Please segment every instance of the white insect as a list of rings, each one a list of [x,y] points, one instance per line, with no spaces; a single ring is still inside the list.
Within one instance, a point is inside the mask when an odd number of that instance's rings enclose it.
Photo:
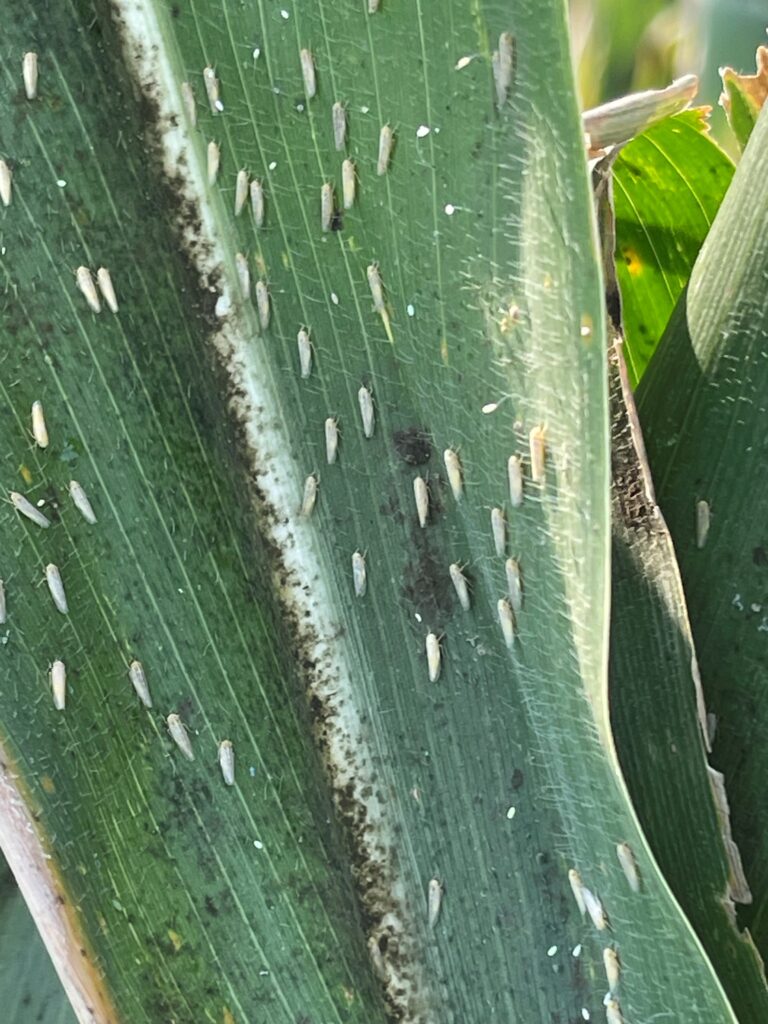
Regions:
[[[251,207],[255,225],[258,229],[263,226],[265,214],[265,200],[262,182],[258,179],[253,179],[250,184],[250,193]]]
[[[43,449],[47,448],[49,444],[49,437],[45,420],[43,407],[41,401],[37,400],[32,404],[32,430],[35,441],[38,446]]]
[[[55,709],[61,711],[65,710],[66,702],[66,670],[64,662],[60,660],[53,661],[50,671],[50,679],[53,701]]]
[[[529,439],[531,470],[531,476],[534,482],[539,483],[543,483],[545,479],[545,462],[546,454],[545,431],[543,426],[536,426],[530,432]]]
[[[388,125],[384,125],[380,130],[377,166],[377,174],[381,176],[387,173],[392,153],[394,141],[394,136],[392,128]]]
[[[220,98],[220,88],[219,81],[212,66],[206,66],[203,71],[204,82],[211,111],[214,115],[222,112],[224,108]]]
[[[443,888],[441,883],[437,878],[432,878],[428,885],[428,926],[431,930],[435,926],[439,917],[442,903],[443,893]]]
[[[344,209],[351,209],[355,202],[356,188],[356,170],[355,163],[350,159],[345,159],[342,164],[342,192]]]
[[[519,456],[513,455],[508,458],[507,466],[510,503],[512,507],[518,507],[522,504],[523,498],[523,485],[522,462]]]
[[[91,310],[96,313],[101,312],[101,305],[97,291],[90,271],[87,267],[81,266],[76,269],[76,282],[78,287],[84,296]]]
[[[509,603],[506,599],[502,598],[497,601],[497,609],[498,617],[505,643],[508,648],[512,648],[514,644],[515,630],[515,623],[513,613]]]
[[[358,390],[358,399],[361,415],[364,435],[367,439],[373,437],[375,425],[375,417],[372,394],[370,390],[364,385]]]
[[[313,473],[306,478],[300,511],[300,515],[306,518],[310,517],[315,507],[317,497],[318,483],[317,478]]]
[[[152,708],[152,702],[144,669],[142,664],[139,660],[134,660],[130,663],[129,670],[129,679],[137,695],[146,708]]]
[[[270,310],[270,299],[267,284],[262,280],[256,281],[256,294],[258,315],[261,329],[266,331],[269,327],[271,311]]]
[[[5,624],[7,617],[7,611],[5,587],[2,579],[0,579],[0,625]]]
[[[621,968],[619,958],[615,950],[611,947],[606,947],[603,951],[603,961],[607,979],[609,992],[612,994],[618,990]]]
[[[457,453],[453,449],[447,448],[443,454],[444,462],[450,486],[454,497],[457,501],[461,500],[463,493],[463,477],[461,464]]]
[[[250,272],[248,262],[246,256],[242,253],[238,252],[235,256],[236,269],[242,295],[246,299],[250,297]]]
[[[491,525],[495,551],[497,555],[503,555],[506,547],[506,524],[503,510],[498,507],[494,507],[491,511]]]
[[[628,843],[623,842],[616,845],[616,850],[617,856],[631,890],[636,893],[640,891],[640,877],[634,853]]]
[[[297,337],[300,371],[301,378],[306,379],[310,377],[312,364],[312,351],[309,331],[305,328],[301,328],[298,333]]]
[[[69,492],[75,506],[86,521],[90,524],[95,524],[97,519],[90,501],[81,485],[76,480],[71,480],[69,484]]]
[[[51,596],[57,609],[63,614],[68,614],[68,606],[60,571],[55,564],[49,563],[45,569],[45,576]]]
[[[189,82],[185,81],[181,83],[181,96],[187,118],[193,128],[196,126],[197,116],[196,103],[193,89]]]
[[[452,563],[449,567],[449,573],[460,604],[463,610],[468,611],[470,608],[470,598],[467,580],[460,567],[457,563]]]
[[[0,159],[0,199],[5,207],[9,207],[12,199],[12,173],[7,163],[4,159]]]
[[[703,549],[707,540],[710,527],[710,507],[707,501],[703,500],[699,500],[696,504],[696,545],[698,549]]]
[[[441,652],[440,643],[436,634],[431,632],[427,634],[425,645],[428,667],[429,682],[436,682],[439,677],[441,669]]]
[[[47,528],[51,525],[47,517],[34,506],[28,499],[18,492],[12,491],[9,495],[11,502],[16,510],[31,521],[42,528]]]
[[[334,464],[337,460],[339,436],[337,420],[333,417],[327,417],[324,426],[325,432],[326,458],[329,465]]]
[[[608,919],[602,904],[600,900],[585,886],[582,886],[582,893],[585,906],[588,913],[593,924],[597,930],[605,930],[608,926]]]
[[[244,207],[248,197],[249,190],[248,173],[244,168],[237,172],[235,188],[234,213],[236,217],[240,215]]]
[[[426,481],[420,476],[416,476],[413,482],[413,489],[418,518],[420,527],[424,528],[427,523],[429,512],[429,493]]]
[[[22,68],[25,93],[28,100],[33,100],[37,98],[38,76],[38,57],[37,52],[25,52],[23,56]]]
[[[97,271],[97,282],[103,298],[112,313],[118,313],[118,304],[110,272],[106,267],[100,267]]]
[[[606,1024],[624,1024],[624,1020],[620,1005],[616,999],[610,998],[605,1002],[606,1020]]]
[[[505,32],[499,36],[498,50],[493,53],[492,63],[497,99],[497,106],[500,110],[506,102],[512,82],[514,70],[514,53],[515,41],[511,33]]]
[[[338,101],[333,104],[332,111],[332,121],[335,147],[338,152],[345,148],[347,123],[346,120],[346,111],[343,103]]]
[[[235,756],[233,746],[231,740],[224,740],[220,742],[218,749],[218,755],[219,763],[224,781],[226,785],[230,786],[234,785],[235,777]]]
[[[178,714],[172,713],[167,716],[166,722],[171,737],[185,758],[191,761],[194,761],[194,754],[189,736],[185,726]]]
[[[374,14],[378,12],[380,4],[380,0],[368,0],[368,14]]]
[[[375,311],[380,313],[385,310],[385,305],[383,293],[383,287],[378,264],[374,262],[367,267],[367,277]]]
[[[365,558],[361,552],[355,551],[352,557],[353,585],[356,597],[364,597],[367,586],[367,574]]]
[[[304,48],[300,52],[301,67],[305,91],[308,99],[312,99],[316,94],[316,75],[313,57],[311,53],[308,49]]]
[[[508,558],[505,564],[508,594],[510,602],[513,612],[518,613],[522,607],[522,584],[519,564],[514,558]]]
[[[586,914],[587,908],[584,896],[584,886],[580,874],[577,870],[572,868],[568,872],[568,879],[577,905],[582,917]]]
[[[331,230],[334,203],[333,188],[331,183],[325,182],[321,188],[321,227],[323,232],[327,232]]]
[[[220,147],[214,140],[208,143],[207,152],[207,175],[209,187],[215,185],[220,167]]]

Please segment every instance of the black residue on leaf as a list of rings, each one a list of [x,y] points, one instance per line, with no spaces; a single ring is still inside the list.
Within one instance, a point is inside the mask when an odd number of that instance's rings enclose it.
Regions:
[[[397,454],[407,464],[413,466],[420,466],[429,461],[432,450],[432,443],[428,432],[419,426],[413,426],[393,433],[393,441]]]

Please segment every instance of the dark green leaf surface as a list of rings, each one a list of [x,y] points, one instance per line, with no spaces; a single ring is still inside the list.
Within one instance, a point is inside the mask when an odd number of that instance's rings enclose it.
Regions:
[[[734,170],[731,161],[709,136],[704,110],[689,110],[654,125],[623,148],[614,163],[614,189],[616,220],[616,267],[622,298],[626,358],[632,386],[636,386],[656,348],[731,179]]]

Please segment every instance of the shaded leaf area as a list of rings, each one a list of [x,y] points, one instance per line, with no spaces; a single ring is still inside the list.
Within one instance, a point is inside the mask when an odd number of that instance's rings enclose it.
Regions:
[[[732,177],[734,164],[709,136],[706,111],[700,108],[675,115],[646,130],[622,149],[614,163],[614,194],[616,221],[616,266],[621,293],[627,364],[632,385],[637,386],[657,346]]]
[[[53,521],[43,532],[4,506],[0,519],[9,605],[0,711],[6,743],[25,779],[63,879],[123,1020],[216,1022],[379,1021],[389,1011],[406,1021],[567,1020],[603,1013],[603,947],[616,945],[626,972],[619,992],[625,1019],[734,1020],[708,963],[648,854],[612,759],[605,679],[608,529],[607,419],[600,292],[581,139],[561,4],[473,5],[455,2],[367,12],[362,4],[248,7],[192,3],[166,11],[142,2],[121,5],[145,68],[170,66],[204,98],[203,66],[216,67],[223,113],[198,105],[199,126],[180,154],[180,180],[200,180],[208,142],[221,144],[219,183],[176,200],[151,177],[160,160],[141,127],[156,114],[186,130],[181,95],[144,81],[156,103],[137,106],[120,66],[111,29],[86,4],[41,17],[31,4],[14,9],[3,43],[3,144],[14,168],[14,201],[2,217],[5,318],[2,486],[25,491]],[[359,202],[321,231],[321,186],[340,174],[330,118],[333,101],[348,103],[350,152],[357,158]],[[507,551],[521,562],[525,598],[510,651],[497,618],[507,579],[490,534],[490,508],[507,512]],[[198,286],[170,222],[180,204],[200,262],[218,245],[224,255],[213,279],[231,309]],[[111,268],[121,312],[92,315],[72,279],[78,265]],[[261,177],[268,199],[264,231],[232,215],[237,170]],[[491,42],[509,30],[517,36],[517,84],[495,110]],[[270,328],[237,295],[236,252],[271,291]],[[566,880],[575,865],[609,914],[610,932],[580,917]],[[30,106],[21,93],[19,61],[32,27],[41,67],[40,99]],[[167,737],[163,716],[172,711],[187,722],[196,758],[188,764]],[[46,669],[59,656],[68,663],[67,711],[53,710]],[[57,614],[41,579],[49,561],[61,567],[71,613]],[[445,447],[459,450],[466,490],[456,504],[440,464]],[[155,707],[140,707],[126,677],[131,657],[144,661]],[[45,406],[52,443],[42,452],[29,439],[29,406],[38,398]],[[365,268],[379,262],[393,342],[372,303]],[[218,740],[234,741],[238,784],[227,790],[215,764]],[[72,476],[89,491],[99,522],[88,526],[66,496]],[[397,135],[389,174],[375,175],[379,128],[389,121]],[[644,886],[633,893],[615,855],[624,840],[635,850]],[[299,378],[295,335],[311,326],[315,364],[310,378]],[[537,429],[547,438],[543,481],[532,481],[527,439]],[[523,456],[524,503],[510,508],[506,459]],[[312,718],[347,836],[343,851],[321,765],[312,742]],[[455,600],[447,569],[460,562],[472,587],[468,613]],[[313,49],[319,94],[308,100],[300,72],[300,48]],[[423,644],[430,629],[441,639],[442,671],[430,684]],[[376,420],[372,438],[361,433],[358,388],[371,388]],[[366,553],[369,589],[356,599],[350,572],[354,549]],[[336,417],[342,435],[336,463],[325,464],[324,421]],[[298,515],[305,478],[316,472],[320,489],[314,514]],[[421,528],[412,495],[417,471],[427,480],[430,506]],[[432,879],[443,889],[442,907],[430,930],[425,897]],[[229,420],[225,398],[254,417],[247,434]],[[209,337],[221,325],[217,343],[231,358],[226,378]],[[375,985],[366,939],[386,991]]]
[[[764,788],[767,766],[763,738],[767,725],[763,696],[766,664],[768,542],[765,535],[766,473],[765,395],[768,388],[766,277],[768,270],[768,195],[763,168],[768,140],[768,119],[762,114],[729,190],[649,372],[637,394],[659,501],[675,542],[709,711],[716,716],[716,730],[711,764],[724,773],[734,833],[754,898],[753,906],[739,912],[741,922],[748,925],[763,957],[768,949],[765,900],[768,894],[768,853]],[[707,531],[697,530],[702,501],[710,524]]]
[[[685,599],[670,534],[655,501],[627,379],[623,395],[617,354],[613,354],[611,376],[613,493],[612,596],[610,662],[611,719],[622,768],[637,814],[664,875],[708,953],[740,1021],[749,1021],[768,1016],[768,999],[762,963],[747,933],[738,934],[734,901],[745,899],[738,860],[730,864],[712,792],[704,740],[706,720]]]

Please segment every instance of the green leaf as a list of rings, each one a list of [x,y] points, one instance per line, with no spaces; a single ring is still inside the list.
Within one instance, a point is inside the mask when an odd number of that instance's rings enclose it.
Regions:
[[[74,1024],[75,1018],[51,963],[50,959],[22,897],[12,877],[9,873],[0,884],[0,992],[2,996],[3,1018],[11,1024],[20,1024],[24,1021],[33,1021],[37,1024]]]
[[[768,117],[762,113],[735,176],[656,356],[637,394],[660,503],[676,546],[708,708],[718,722],[711,763],[724,773],[734,834],[754,898],[751,909],[740,914],[763,957],[768,951],[765,908],[768,889],[763,865],[766,859],[766,815],[762,795],[767,767],[763,737],[768,724],[763,701],[766,549],[764,513],[766,499],[764,395],[768,386],[765,339],[768,323],[764,300],[768,256],[765,227],[768,199],[763,169],[768,143]],[[710,527],[703,529],[705,513]]]
[[[768,46],[759,46],[756,55],[757,72],[753,75],[743,75],[729,67],[721,68],[720,73],[723,86],[723,92],[720,99],[721,105],[725,108],[730,126],[742,151],[748,141],[768,93]]]
[[[683,288],[688,280],[694,262],[734,173],[731,161],[709,136],[707,119],[703,108],[680,113],[653,126],[622,148],[614,165],[614,195],[616,219],[616,265],[621,294],[627,363],[632,386],[636,386],[645,371]]]
[[[107,1021],[372,1022],[389,1015],[405,1022],[570,1019],[602,1013],[604,947],[615,944],[626,970],[619,997],[627,1022],[697,1011],[712,1024],[735,1020],[710,964],[646,849],[616,763],[607,712],[608,438],[601,283],[562,3],[417,3],[407,16],[392,3],[370,16],[364,4],[242,7],[196,3],[172,8],[127,0],[117,5],[129,69],[144,88],[138,105],[110,21],[83,9],[13,7],[2,44],[4,81],[15,105],[0,114],[15,190],[3,222],[7,332],[2,389],[3,485],[42,503],[51,528],[33,526],[6,504],[0,514],[9,609],[0,708],[4,741],[3,845],[39,921],[45,910],[69,938],[58,967],[85,1020],[91,993]],[[357,162],[358,201],[322,231],[321,186],[341,181],[330,116],[334,101],[348,104],[348,154]],[[489,528],[493,506],[507,510],[508,550],[522,564],[524,601],[509,648],[498,617],[508,583]],[[121,308],[91,313],[73,278],[76,267],[109,267]],[[236,174],[243,169],[264,183],[265,225],[233,215]],[[29,102],[20,93],[18,60],[33,27],[41,61],[40,99]],[[576,867],[610,918],[611,932],[580,917],[567,878]],[[240,254],[270,295],[270,320],[242,295]],[[516,78],[500,90],[492,50],[514,32]],[[67,662],[67,710],[53,709],[46,672],[55,658]],[[41,580],[48,562],[61,568],[70,614],[57,613]],[[42,400],[52,440],[44,452],[29,441],[29,408]],[[131,658],[142,660],[155,707],[140,706],[127,678]],[[181,714],[196,756],[190,763],[168,738],[165,717]],[[220,739],[234,742],[238,780],[226,788],[215,761]],[[442,468],[445,449],[458,450],[465,490],[457,503]],[[86,523],[66,494],[72,477],[86,488],[99,521]],[[617,842],[631,845],[643,880],[633,892],[615,855]],[[387,174],[376,174],[380,130],[388,122],[397,140]],[[522,456],[524,503],[511,508],[507,459]],[[467,612],[451,590],[450,564],[462,564],[472,587]],[[302,379],[296,348],[301,325],[312,329],[313,367]],[[319,94],[309,98],[300,72],[300,49],[312,48]],[[371,389],[376,423],[369,438],[360,427],[359,388]],[[530,432],[545,436],[543,479],[531,479]],[[324,424],[336,418],[342,436],[336,462],[326,464]],[[432,630],[443,656],[438,679],[428,679],[425,639]],[[421,527],[413,498],[416,476],[428,482],[429,510]],[[219,113],[204,104],[204,67],[220,81]],[[368,590],[354,595],[351,558],[366,555]],[[219,179],[206,185],[209,142],[221,145]],[[319,477],[316,508],[300,511],[306,479]],[[194,86],[198,127],[185,114],[181,81]],[[382,274],[384,306],[368,287],[372,265]],[[426,893],[443,890],[440,913],[430,921]]]

